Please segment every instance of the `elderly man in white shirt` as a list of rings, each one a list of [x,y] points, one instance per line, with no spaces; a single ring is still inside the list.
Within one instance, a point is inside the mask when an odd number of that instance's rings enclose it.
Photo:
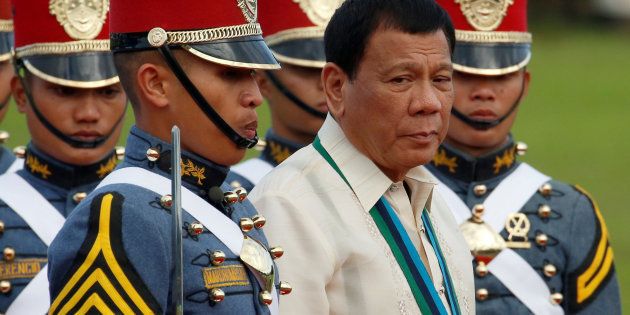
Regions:
[[[322,78],[330,113],[313,144],[297,152],[264,178],[250,195],[250,199],[267,219],[266,233],[272,243],[284,243],[287,254],[277,261],[283,278],[291,281],[296,290],[280,304],[281,312],[290,314],[474,314],[473,277],[469,250],[444,202],[434,194],[435,181],[421,165],[428,163],[445,136],[454,96],[451,57],[455,33],[447,14],[432,0],[363,0],[344,2],[332,18],[325,32],[327,65],[323,69]]]

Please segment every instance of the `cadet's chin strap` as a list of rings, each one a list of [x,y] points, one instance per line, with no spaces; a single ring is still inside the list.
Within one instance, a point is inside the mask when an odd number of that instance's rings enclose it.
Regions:
[[[25,80],[25,67],[19,59],[14,62],[16,73],[23,87],[27,99],[38,119],[48,130],[48,131],[67,144],[75,148],[86,149],[93,149],[102,146],[113,134],[120,123],[122,123],[124,117],[125,111],[107,134],[92,141],[81,141],[68,136],[51,124],[40,111],[37,106],[30,90]]]
[[[243,137],[230,127],[205,99],[193,83],[188,77],[175,58],[167,44],[162,46],[158,49],[175,75],[198,106],[213,123],[231,140],[240,148],[253,148],[258,142],[258,135],[251,139]]]
[[[326,113],[323,113],[310,106],[303,101],[295,95],[281,83],[279,79],[269,71],[266,71],[265,73],[276,88],[286,97],[290,100],[301,109],[310,114],[321,119],[325,119],[327,115]]]
[[[489,121],[485,120],[481,120],[473,119],[467,116],[456,109],[454,104],[452,110],[452,114],[460,120],[477,130],[487,130],[495,127],[502,123],[506,119],[514,112],[520,103],[524,93],[525,89],[525,78],[523,78],[521,89],[519,96],[510,109],[507,113],[498,119]]]

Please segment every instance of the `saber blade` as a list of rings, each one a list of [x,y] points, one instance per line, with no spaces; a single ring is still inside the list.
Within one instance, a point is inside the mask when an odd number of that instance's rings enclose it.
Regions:
[[[182,219],[181,196],[181,163],[180,165],[181,155],[180,130],[177,126],[173,126],[171,133],[173,150],[171,165],[172,174],[172,186],[171,188],[172,202],[171,212],[172,216],[172,249],[173,277],[171,287],[173,314],[183,315],[183,258],[182,235]]]

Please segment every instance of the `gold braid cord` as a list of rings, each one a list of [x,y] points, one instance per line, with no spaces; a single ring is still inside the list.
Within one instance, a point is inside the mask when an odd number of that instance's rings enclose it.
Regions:
[[[16,48],[16,57],[21,58],[36,55],[63,55],[75,53],[92,52],[106,52],[110,50],[109,40],[83,40],[79,41],[58,43],[38,43]]]
[[[532,43],[532,37],[531,33],[523,32],[494,32],[472,31],[466,31],[456,30],[456,40],[459,42],[486,43]]]
[[[263,35],[259,23],[249,23],[240,25],[190,31],[184,31],[166,32],[167,36],[166,44],[189,44],[213,41],[216,40],[229,39],[248,36]]]
[[[13,22],[12,20],[1,20],[0,18],[0,32],[12,32],[14,31]]]
[[[284,42],[297,39],[318,38],[323,38],[325,30],[326,29],[322,27],[317,26],[313,27],[296,28],[276,33],[276,34],[266,37],[265,40],[268,45],[273,45]]]

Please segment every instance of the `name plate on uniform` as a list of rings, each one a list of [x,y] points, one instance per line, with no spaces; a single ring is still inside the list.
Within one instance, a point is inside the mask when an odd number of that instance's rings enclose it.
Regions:
[[[244,265],[226,265],[222,266],[203,268],[203,274],[204,282],[207,289],[234,286],[249,286],[250,282],[245,269]]]
[[[4,261],[0,262],[0,279],[4,280],[25,278],[26,279],[35,277],[41,270],[42,266],[46,264],[47,260],[46,258],[35,258],[33,259],[17,259],[10,262]]]

